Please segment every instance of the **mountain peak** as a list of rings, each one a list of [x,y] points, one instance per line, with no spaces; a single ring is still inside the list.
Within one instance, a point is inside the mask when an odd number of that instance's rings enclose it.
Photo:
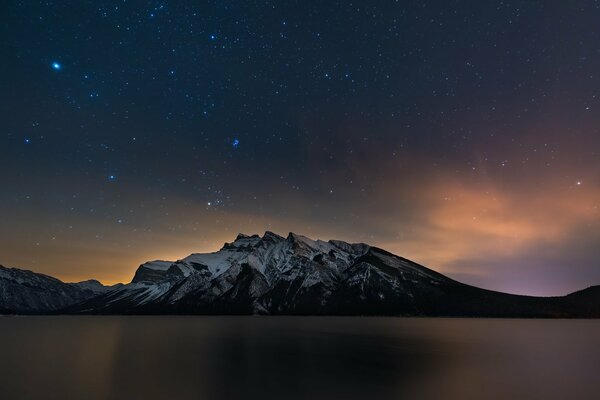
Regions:
[[[88,291],[97,294],[105,293],[115,288],[121,287],[119,284],[112,286],[106,286],[97,280],[93,279],[88,280],[75,283],[69,283],[69,285],[76,287],[84,291]]]
[[[281,236],[271,231],[265,231],[265,232],[262,238],[264,240],[272,240],[277,241],[285,239]]]
[[[259,235],[255,234],[251,235],[247,235],[240,232],[236,237],[234,241],[230,243],[229,242],[225,242],[221,250],[233,250],[241,248],[251,247],[257,244],[261,239]]]
[[[291,242],[300,242],[306,244],[311,247],[312,247],[317,243],[313,240],[305,236],[297,234],[293,232],[289,232],[288,237],[287,235],[287,240]]]
[[[242,233],[238,233],[235,240],[233,241],[235,242],[239,240],[247,239],[252,238],[259,238],[259,235],[257,234],[249,235]]]
[[[78,284],[85,284],[97,286],[104,286],[98,280],[94,279],[90,279],[88,280],[82,281],[75,283]]]

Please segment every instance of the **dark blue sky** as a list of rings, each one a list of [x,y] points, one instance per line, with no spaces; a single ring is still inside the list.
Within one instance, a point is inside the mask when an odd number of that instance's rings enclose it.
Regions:
[[[379,1],[365,2],[281,1],[272,2],[102,1],[4,1],[0,6],[2,64],[1,68],[0,199],[0,263],[49,273],[69,281],[93,277],[109,282],[128,280],[137,265],[149,258],[181,258],[193,251],[213,251],[238,232],[293,231],[315,237],[361,241],[377,245],[467,282],[517,293],[558,294],[600,282],[599,252],[600,158],[600,3],[596,1]]]

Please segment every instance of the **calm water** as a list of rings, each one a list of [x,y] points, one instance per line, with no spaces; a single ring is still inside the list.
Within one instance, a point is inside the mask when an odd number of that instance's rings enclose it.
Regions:
[[[574,320],[412,319],[390,318],[271,317],[0,317],[0,399],[281,399],[387,399],[391,398],[448,399],[504,399],[513,398],[576,399],[600,398],[600,321]]]

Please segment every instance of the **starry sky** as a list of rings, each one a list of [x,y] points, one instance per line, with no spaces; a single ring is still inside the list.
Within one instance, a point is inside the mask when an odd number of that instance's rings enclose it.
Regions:
[[[310,1],[77,1],[1,1],[0,8],[2,62],[0,68],[0,264],[34,270],[68,281],[96,278],[105,283],[128,282],[139,264],[150,259],[180,259],[193,252],[215,251],[238,233],[294,232],[315,238],[367,242],[416,261],[464,282],[511,293],[559,295],[600,283],[600,1]]]

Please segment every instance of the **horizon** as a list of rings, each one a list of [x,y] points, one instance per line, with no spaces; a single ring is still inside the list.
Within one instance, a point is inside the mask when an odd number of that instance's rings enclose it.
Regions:
[[[306,238],[310,240],[328,242],[334,240],[340,240],[335,238],[327,238],[329,239],[311,237],[291,231],[286,234],[282,234],[269,230],[265,230],[262,235],[258,233],[250,233],[238,232],[232,240],[223,242],[217,249],[200,252],[190,251],[185,257],[164,258],[150,259],[140,262],[133,270],[129,278],[118,281],[104,281],[92,276],[82,279],[68,280],[64,279],[59,276],[50,274],[45,274],[67,283],[79,283],[92,280],[97,281],[105,286],[113,286],[119,284],[126,284],[130,283],[137,270],[144,264],[148,262],[160,261],[175,262],[193,254],[215,253],[223,249],[225,245],[235,242],[238,236],[243,235],[246,237],[256,236],[262,238],[268,233],[273,233],[283,238],[287,238],[292,234]],[[529,293],[521,293],[505,291],[500,292],[518,295],[529,296],[549,297],[562,296],[587,289],[596,286],[600,286],[600,283],[592,284],[565,293],[547,294],[540,295]],[[391,252],[396,256],[404,258],[437,272],[441,272],[433,268],[408,257]],[[28,270],[35,273],[41,273],[38,271],[23,267],[8,266],[0,263],[0,266],[7,268],[15,268],[24,270]],[[375,247],[387,251],[387,249],[367,243],[352,241],[343,241],[350,244],[365,244],[371,247]],[[460,279],[454,277],[450,274],[445,275],[460,282]],[[477,286],[491,291],[496,289],[488,288],[481,286]]]
[[[367,243],[410,259],[464,283],[504,292],[537,295],[565,294],[600,282],[600,54],[597,50],[599,4],[585,1],[575,4],[501,3],[415,3],[392,2],[346,6],[310,2],[257,4],[130,3],[114,5],[5,2],[1,8],[3,61],[1,83],[0,190],[0,263],[27,268],[71,281],[91,276],[103,282],[124,281],[144,259],[179,257],[189,251],[211,251],[236,232],[274,230]]]

